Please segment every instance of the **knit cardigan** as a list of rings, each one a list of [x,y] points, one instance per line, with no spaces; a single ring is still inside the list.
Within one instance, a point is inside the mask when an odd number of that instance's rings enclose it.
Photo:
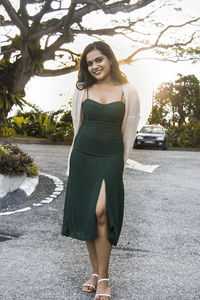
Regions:
[[[126,164],[127,158],[129,153],[133,146],[136,135],[138,123],[140,118],[140,101],[138,93],[134,87],[130,83],[126,83],[122,85],[123,93],[124,91],[125,105],[125,111],[122,123],[121,132],[122,132],[124,148],[124,165]],[[70,160],[71,154],[76,136],[81,125],[83,121],[83,117],[82,102],[84,93],[84,89],[82,90],[75,88],[74,94],[72,100],[72,113],[71,111],[72,116],[74,131],[74,135],[72,143],[68,157],[68,163],[66,175],[69,176],[70,168]]]

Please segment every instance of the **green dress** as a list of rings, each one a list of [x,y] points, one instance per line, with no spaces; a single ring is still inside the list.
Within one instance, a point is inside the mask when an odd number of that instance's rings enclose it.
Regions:
[[[106,197],[106,203],[109,225],[109,240],[112,245],[117,245],[122,225],[124,208],[124,194],[123,175],[124,163],[123,154],[124,150],[123,139],[121,131],[122,122],[125,110],[125,106],[123,102],[117,101],[106,104],[103,104],[88,98],[82,103],[83,115],[83,122],[75,138],[70,160],[70,168],[65,197],[62,231],[61,235],[68,236],[81,240],[87,240],[97,238],[97,231],[95,211],[102,180],[105,179]]]

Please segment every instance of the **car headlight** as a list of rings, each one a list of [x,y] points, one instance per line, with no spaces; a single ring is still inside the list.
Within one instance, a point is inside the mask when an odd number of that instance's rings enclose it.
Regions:
[[[141,136],[137,136],[138,141],[139,140],[143,140],[144,138]]]
[[[164,141],[164,138],[165,137],[161,136],[156,138],[158,142],[159,141]]]

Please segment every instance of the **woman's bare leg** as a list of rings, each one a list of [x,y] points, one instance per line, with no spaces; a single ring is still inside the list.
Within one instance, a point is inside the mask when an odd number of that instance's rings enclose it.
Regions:
[[[97,257],[95,245],[95,239],[89,239],[91,240],[87,240],[86,243],[89,254],[89,255],[91,262],[93,270],[93,273],[98,274],[98,266]]]
[[[95,244],[98,266],[98,275],[99,275],[98,279],[107,278],[109,277],[108,271],[110,255],[111,253],[112,246],[109,240],[108,241],[109,230],[108,219],[106,205],[105,181],[103,179],[99,195],[97,202],[96,210],[97,230],[98,236],[95,240]],[[96,293],[99,294],[110,294],[110,289],[107,281],[103,281],[98,284]],[[100,297],[96,296],[94,300],[105,300],[109,298],[107,297]]]
[[[95,240],[93,239],[89,239],[91,240],[87,240],[86,243],[89,254],[90,259],[93,270],[93,274],[98,274],[98,268],[97,257],[95,245]],[[83,283],[86,284],[90,284],[96,286],[97,284],[98,277],[94,276],[91,276],[89,280]],[[93,287],[88,286],[84,286],[83,289],[86,290],[93,290]]]

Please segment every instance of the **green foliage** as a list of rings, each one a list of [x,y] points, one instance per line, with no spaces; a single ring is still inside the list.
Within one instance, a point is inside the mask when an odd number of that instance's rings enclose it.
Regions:
[[[37,176],[38,172],[39,172],[37,167],[33,161],[33,160],[28,154],[24,152],[16,145],[14,146],[10,144],[3,144],[5,145],[0,145],[0,173],[4,175],[21,175],[25,173],[26,172],[28,177],[33,177]]]
[[[14,135],[15,133],[16,135],[16,132],[14,128],[10,128],[6,126],[2,127],[4,126],[0,127],[0,136],[5,137],[9,137]]]
[[[184,76],[178,73],[178,79],[174,82],[167,82],[160,85],[154,96],[154,101],[152,109],[148,119],[148,124],[160,124],[168,129],[168,142],[169,146],[188,147],[200,147],[200,130],[199,126],[200,122],[200,81],[193,75]]]
[[[5,59],[1,59],[0,62],[0,113],[0,122],[4,122],[13,105],[19,106],[22,110],[24,105],[25,104],[29,105],[29,104],[24,98],[23,99],[24,95],[22,92],[13,92],[12,90],[12,86],[10,86],[11,79],[9,74],[12,72],[12,65],[9,60]]]
[[[68,125],[62,126],[57,126],[53,131],[50,137],[48,138],[52,141],[60,141],[65,142],[70,145],[73,139],[74,130],[73,129],[73,125],[70,123],[66,124]]]
[[[168,130],[168,137],[167,135],[168,139],[168,146],[170,147],[174,147],[178,146],[177,140],[178,136],[178,132],[177,132],[176,128],[172,128]]]
[[[30,118],[31,117],[25,117],[25,119],[22,115],[21,117],[14,116],[13,118],[13,122],[15,123],[18,130],[18,133],[25,135],[27,135],[26,132],[25,128]]]
[[[11,47],[16,49],[20,49],[20,47],[21,37],[18,35],[16,35],[12,40]]]
[[[39,171],[37,165],[33,162],[29,164],[27,164],[26,163],[25,168],[27,175],[27,177],[31,177],[32,178],[37,177],[39,175]]]
[[[5,118],[11,109],[13,105],[17,105],[22,109],[24,104],[27,103],[23,98],[23,95],[19,93],[10,93],[8,87],[0,83],[0,116],[1,118]]]
[[[200,146],[200,122],[198,122],[195,127],[194,130],[193,135],[194,145],[196,146]]]
[[[52,141],[61,142],[66,142],[66,144],[70,144],[72,141],[74,132],[73,131],[72,119],[70,111],[66,111],[62,109],[52,112],[44,112],[37,108],[33,108],[36,109],[28,112],[24,112],[20,111],[17,112],[16,116],[8,118],[7,122],[8,122],[9,126],[15,129],[16,134],[23,134],[28,136],[46,138]]]
[[[188,120],[195,119],[200,120],[200,83],[198,79],[193,75],[184,76],[178,73],[178,79],[174,82],[166,82],[161,84],[155,94],[153,101],[154,101],[151,114],[148,120],[149,124],[156,123],[162,124],[165,127],[170,128],[173,126],[187,124]]]
[[[43,50],[41,49],[40,44],[30,43],[29,43],[28,47],[29,53],[28,63],[29,71],[30,69],[31,73],[35,73],[38,69],[39,71],[39,73],[41,73],[43,69],[43,65],[44,61],[43,56]]]
[[[30,136],[36,137],[40,137],[41,135],[41,129],[38,120],[40,114],[43,114],[43,112],[37,108],[33,108],[37,111],[32,110],[28,112],[23,112],[19,110],[18,111],[16,114],[16,117],[19,118],[23,118],[28,121],[24,122],[26,123],[23,122],[22,129],[23,127],[23,132],[25,132],[25,135]],[[10,117],[8,120],[10,124],[13,128],[15,128],[17,134],[21,134],[22,132],[21,130],[16,123],[14,119],[14,117]]]
[[[43,118],[42,114],[40,114],[38,120],[41,130],[41,133],[42,137],[47,137],[45,136],[51,135],[51,134],[55,127],[55,125],[52,119],[47,115],[46,114],[44,118]]]
[[[200,121],[195,120],[191,120],[186,124],[182,125],[173,127],[168,130],[168,143],[170,147],[182,147],[187,148],[200,147]]]

